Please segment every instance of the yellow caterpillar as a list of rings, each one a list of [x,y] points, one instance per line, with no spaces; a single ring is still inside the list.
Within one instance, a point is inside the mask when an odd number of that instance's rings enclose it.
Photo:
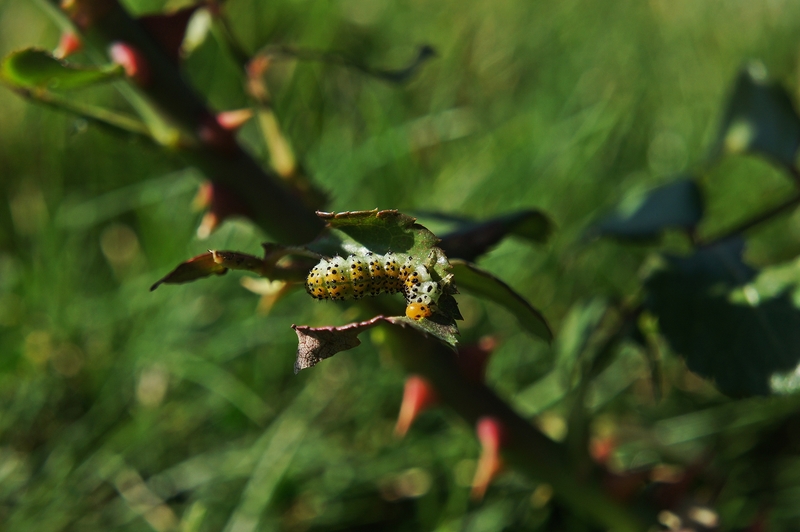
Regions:
[[[398,256],[391,252],[384,255],[369,252],[362,254],[353,254],[346,258],[337,256],[330,259],[322,259],[310,272],[306,281],[306,289],[311,296],[317,299],[345,300],[350,299],[358,299],[366,295],[376,296],[382,293],[403,293],[407,301],[406,316],[413,319],[427,318],[433,314],[442,291],[440,284],[432,279],[427,267],[413,263],[413,257],[409,256],[401,263]]]

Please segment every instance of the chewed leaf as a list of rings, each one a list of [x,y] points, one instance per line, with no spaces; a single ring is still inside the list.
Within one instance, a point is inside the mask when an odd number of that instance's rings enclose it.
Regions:
[[[516,236],[540,243],[546,242],[553,230],[553,222],[538,210],[526,210],[478,222],[466,220],[460,221],[456,229],[442,237],[440,246],[450,258],[459,258],[471,261],[485,253],[493,246],[509,236]]]
[[[55,90],[66,90],[86,87],[94,84],[111,81],[122,77],[124,73],[122,67],[117,65],[101,67],[94,67],[76,66],[56,58],[44,50],[30,48],[11,53],[4,59],[0,68],[0,79],[12,86],[28,89],[37,88]]]
[[[414,320],[404,317],[390,317],[379,316],[363,322],[353,323],[338,327],[326,327],[314,328],[306,326],[292,326],[298,337],[298,347],[297,356],[294,368],[295,373],[307,368],[312,367],[321,361],[331,357],[339,352],[351,349],[358,346],[361,342],[358,336],[364,331],[378,324],[385,323],[397,326],[409,326],[417,330],[424,335],[434,336],[451,347],[455,347],[456,343],[455,335],[457,332],[450,327],[437,324],[428,320]]]
[[[697,185],[692,179],[684,178],[653,189],[643,194],[639,193],[626,198],[615,213],[604,218],[592,226],[587,232],[587,236],[609,236],[622,239],[655,239],[668,229],[693,229],[701,221],[704,211],[703,198]]]
[[[442,279],[448,275],[449,264],[441,249],[437,247],[440,240],[426,228],[416,223],[416,219],[394,210],[380,211],[376,209],[371,211],[358,211],[338,213],[318,213],[321,219],[327,222],[328,226],[321,236],[308,246],[310,250],[325,256],[344,255],[368,250],[381,255],[392,252],[424,258],[434,254],[434,269]]]
[[[508,285],[490,273],[485,271],[470,263],[460,260],[452,261],[454,278],[459,288],[499,304],[511,312],[526,331],[548,342],[552,341],[553,335],[546,321],[540,312]]]
[[[394,210],[381,211],[376,209],[369,211],[353,211],[337,213],[318,212],[318,216],[327,223],[333,236],[325,235],[318,239],[309,247],[324,253],[327,246],[347,245],[349,241],[358,246],[367,247],[380,254],[390,251],[406,253],[414,253],[418,247],[432,247],[438,245],[438,238],[423,227],[415,223],[417,219]],[[343,237],[342,241],[335,238],[336,234]]]
[[[754,64],[740,73],[724,116],[714,154],[746,152],[759,154],[772,159],[788,168],[794,168],[800,144],[800,121],[791,97],[781,86],[767,82],[765,68],[759,64]]]

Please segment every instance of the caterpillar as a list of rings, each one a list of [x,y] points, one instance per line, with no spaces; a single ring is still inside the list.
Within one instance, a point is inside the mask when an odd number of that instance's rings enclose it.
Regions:
[[[309,273],[306,280],[306,291],[316,299],[327,299],[336,300],[359,299],[365,295],[376,296],[382,293],[403,293],[407,301],[406,316],[413,319],[427,318],[433,314],[442,291],[440,284],[432,279],[427,267],[416,263],[411,255],[401,263],[402,257],[390,252],[384,255],[369,252],[353,254],[346,258],[338,256],[329,259],[322,259]]]

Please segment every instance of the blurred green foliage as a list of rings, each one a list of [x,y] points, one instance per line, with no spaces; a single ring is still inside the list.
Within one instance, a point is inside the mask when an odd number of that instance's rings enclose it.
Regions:
[[[444,409],[425,413],[402,442],[392,434],[404,377],[385,351],[379,330],[363,345],[296,377],[292,370],[296,342],[291,323],[340,324],[363,316],[361,308],[314,302],[298,292],[281,301],[265,316],[256,313],[257,297],[239,286],[237,274],[149,293],[148,287],[176,264],[211,247],[258,253],[261,234],[246,222],[228,222],[206,242],[194,238],[199,216],[190,205],[201,176],[176,157],[134,138],[109,134],[80,119],[32,105],[2,88],[0,95],[0,518],[4,530],[466,530],[532,530],[546,522],[577,527],[534,481],[511,471],[498,479],[482,503],[469,502],[469,486],[478,450],[472,430]],[[481,218],[533,207],[549,214],[558,227],[546,248],[507,240],[479,263],[525,295],[549,319],[558,339],[552,348],[531,340],[505,311],[460,295],[463,344],[492,333],[502,341],[489,366],[488,381],[503,397],[557,440],[565,437],[570,408],[565,396],[582,350],[592,348],[595,328],[603,326],[607,301],[636,293],[647,250],[611,241],[588,243],[580,239],[586,227],[630,191],[660,184],[702,162],[713,144],[725,100],[743,62],[756,58],[795,95],[800,6],[792,1],[707,3],[683,0],[530,2],[229,0],[231,26],[247,51],[278,43],[341,53],[370,65],[401,68],[427,42],[439,53],[409,84],[397,87],[344,67],[288,60],[275,63],[269,80],[278,117],[308,173],[332,194],[331,211],[394,208],[404,211],[441,211]],[[659,357],[663,399],[655,401],[649,361],[627,343],[588,392],[593,435],[619,441],[611,462],[618,471],[665,462],[683,464],[713,454],[716,475],[729,477],[721,493],[709,494],[728,529],[754,520],[769,499],[775,530],[793,530],[800,522],[796,493],[800,486],[800,439],[791,416],[797,398],[728,401],[671,356]],[[711,235],[785,198],[792,186],[775,167],[742,154],[703,170],[699,181],[707,193],[707,214],[698,232]],[[218,110],[247,105],[239,70],[211,36],[185,62],[186,75]],[[29,0],[0,0],[0,54],[34,44],[51,50],[58,42],[58,28]],[[793,214],[749,235],[746,259],[757,266],[791,259],[800,253],[800,215]],[[127,111],[125,101],[110,87],[95,87],[75,97],[94,104]],[[240,136],[263,161],[267,156],[254,123],[246,125]],[[132,11],[145,14],[178,2],[127,0]],[[664,249],[685,252],[685,241],[666,238]]]

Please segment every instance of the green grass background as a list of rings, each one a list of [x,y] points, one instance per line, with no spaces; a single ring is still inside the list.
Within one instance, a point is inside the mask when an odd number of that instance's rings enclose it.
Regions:
[[[402,442],[391,434],[405,379],[377,332],[363,345],[296,376],[291,372],[296,342],[290,324],[342,323],[363,316],[358,308],[315,302],[298,291],[278,303],[269,315],[256,314],[258,297],[240,287],[238,274],[148,292],[149,286],[178,263],[211,247],[257,253],[264,237],[247,222],[228,222],[206,242],[193,236],[200,216],[190,205],[202,176],[173,154],[31,104],[0,87],[0,521],[2,530],[402,530],[535,530],[551,513],[535,481],[510,472],[499,479],[482,504],[470,503],[468,487],[479,449],[471,428],[444,409],[426,413]],[[558,437],[566,412],[548,378],[554,356],[567,348],[585,300],[631,296],[637,289],[646,248],[581,241],[583,229],[630,191],[662,183],[682,172],[696,170],[707,193],[709,215],[700,232],[710,234],[787,196],[791,184],[764,161],[739,156],[712,167],[704,165],[732,82],[743,63],[757,59],[795,95],[800,5],[789,0],[713,2],[682,0],[436,2],[372,0],[229,0],[230,24],[248,51],[276,43],[339,52],[374,66],[402,68],[425,43],[439,52],[410,83],[398,87],[337,66],[289,61],[276,64],[269,81],[280,122],[309,174],[332,194],[331,211],[394,208],[406,212],[439,211],[480,218],[535,207],[549,213],[558,229],[546,247],[506,241],[481,261],[541,309],[561,338],[552,349],[522,333],[505,311],[462,295],[464,343],[495,333],[502,342],[490,365],[488,380],[508,401]],[[707,442],[680,424],[680,415],[723,400],[682,372],[680,361],[668,359],[676,389],[658,406],[652,401],[646,367],[632,354],[606,380],[623,384],[598,390],[597,428],[641,436],[658,422],[694,451]],[[240,74],[211,37],[186,61],[186,73],[217,110],[246,105]],[[0,54],[31,45],[54,49],[59,37],[55,25],[29,0],[0,0]],[[747,253],[757,265],[788,259],[800,253],[800,216],[792,215],[753,235]],[[683,453],[685,448],[646,441],[618,457],[624,467]],[[757,512],[735,489],[720,509],[731,524]],[[127,111],[124,100],[108,86],[74,94],[80,99]],[[254,126],[247,125],[241,137],[263,161],[267,158]],[[128,0],[125,4],[140,14],[159,10],[165,1]],[[797,519],[788,503],[784,523]]]

